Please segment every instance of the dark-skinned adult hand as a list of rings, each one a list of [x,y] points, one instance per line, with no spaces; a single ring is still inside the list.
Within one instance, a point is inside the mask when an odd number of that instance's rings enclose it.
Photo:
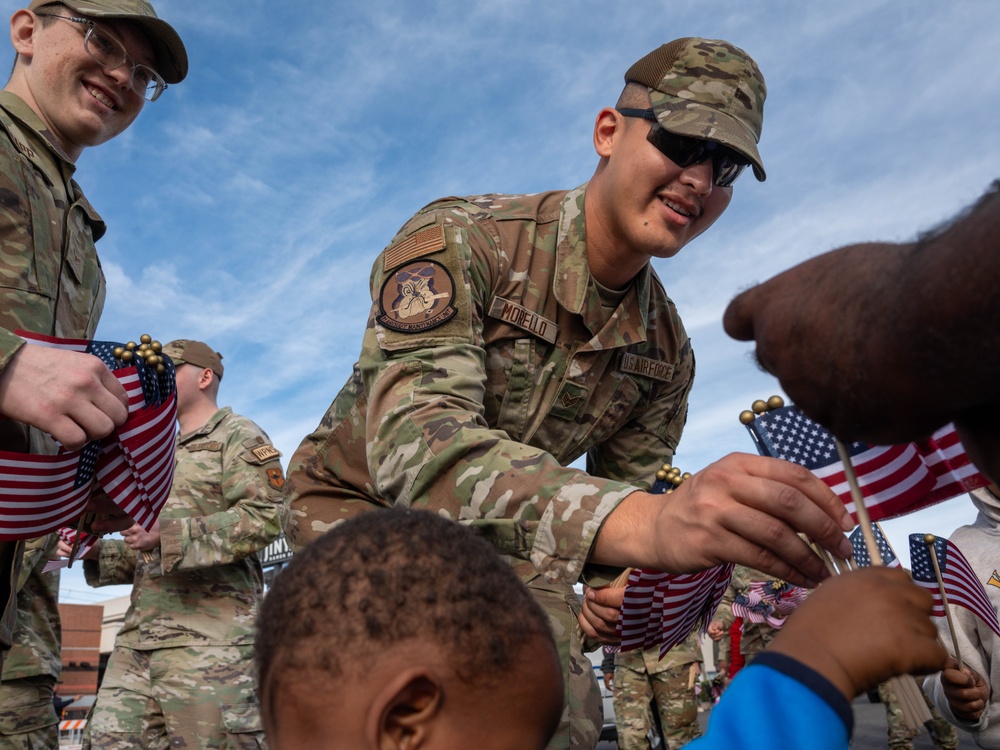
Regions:
[[[724,328],[738,340],[756,340],[756,357],[763,368],[777,376],[786,393],[803,411],[845,441],[861,440],[878,445],[919,440],[953,420],[973,460],[994,479],[1000,479],[1000,298],[995,292],[1000,280],[1000,267],[995,250],[1000,230],[1000,185],[998,181],[976,205],[948,226],[913,243],[897,244],[868,243],[848,246],[814,257],[735,297],[724,314]]]

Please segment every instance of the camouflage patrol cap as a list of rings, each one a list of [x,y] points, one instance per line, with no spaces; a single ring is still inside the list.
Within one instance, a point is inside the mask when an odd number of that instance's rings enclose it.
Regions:
[[[757,147],[761,133],[766,86],[758,66],[744,51],[724,41],[685,37],[662,45],[633,64],[625,74],[625,81],[643,84],[649,88],[652,106],[659,124],[668,132],[717,142],[730,147],[750,160],[756,179],[763,181],[766,175]]]
[[[224,370],[221,354],[215,351],[206,344],[197,340],[178,339],[170,342],[163,346],[162,350],[176,365],[189,364],[199,367],[211,369],[221,381]]]
[[[61,4],[78,14],[91,18],[120,19],[133,23],[142,29],[152,44],[156,61],[156,70],[166,83],[173,84],[181,82],[188,72],[188,60],[186,50],[182,41],[174,28],[157,16],[153,7],[147,0],[33,0],[27,8],[33,11],[45,6]]]

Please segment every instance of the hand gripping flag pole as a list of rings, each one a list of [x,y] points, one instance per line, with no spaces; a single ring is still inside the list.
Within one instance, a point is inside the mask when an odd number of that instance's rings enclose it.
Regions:
[[[872,565],[883,567],[884,563],[872,528],[872,525],[850,456],[842,441],[835,439],[835,444],[840,458],[843,463],[857,517]],[[910,674],[891,677],[889,682],[900,701],[904,719],[913,730],[932,720],[932,716],[914,679]]]
[[[883,560],[873,533],[871,520],[852,457],[860,457],[864,462],[866,483],[875,493],[880,518],[902,514],[958,494],[978,482],[985,482],[973,467],[967,469],[960,456],[953,465],[951,453],[945,458],[936,443],[931,447],[914,445],[883,447],[853,443],[850,451],[840,440],[792,406],[786,406],[780,397],[772,396],[768,401],[756,400],[751,411],[742,412],[739,419],[747,428],[760,454],[792,461],[808,468],[836,492],[849,508],[853,505],[855,519],[860,525],[871,564],[882,565]],[[914,730],[932,719],[931,714],[912,675],[902,675],[888,680],[900,701],[905,722]],[[824,556],[829,570],[838,572],[828,557]]]

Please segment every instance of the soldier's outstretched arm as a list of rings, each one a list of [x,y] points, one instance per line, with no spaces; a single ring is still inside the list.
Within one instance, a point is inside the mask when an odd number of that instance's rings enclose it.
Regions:
[[[626,497],[607,518],[598,533],[589,562],[612,565],[645,567],[677,573],[701,570],[727,561],[743,564],[796,585],[813,586],[828,576],[825,564],[799,536],[800,532],[842,559],[851,556],[851,547],[844,533],[854,526],[840,499],[807,469],[789,462],[745,454],[730,454],[689,478],[667,496],[636,492]]]

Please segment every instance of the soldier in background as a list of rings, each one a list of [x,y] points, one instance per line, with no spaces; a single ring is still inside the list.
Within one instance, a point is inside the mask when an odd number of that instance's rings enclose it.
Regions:
[[[913,740],[921,732],[911,728],[905,718],[903,709],[890,682],[883,682],[878,687],[878,695],[886,710],[888,750],[913,750]],[[925,725],[935,748],[942,750],[957,750],[959,742],[956,728],[944,718],[925,693],[921,689],[920,694],[924,699],[933,718]]]
[[[588,590],[581,606],[572,584],[606,585],[628,566],[689,573],[724,561],[755,562],[775,576],[805,585],[827,577],[823,563],[795,533],[796,528],[844,557],[851,552],[843,532],[851,526],[842,504],[820,480],[791,463],[737,453],[724,458],[677,487],[669,502],[649,493],[656,471],[674,455],[685,423],[694,370],[692,346],[673,304],[650,264],[653,258],[670,258],[712,225],[729,206],[736,178],[748,166],[760,181],[766,176],[758,150],[766,84],[749,55],[724,41],[683,37],[652,51],[629,68],[617,105],[598,112],[592,138],[599,161],[590,182],[574,189],[519,196],[488,195],[442,199],[417,212],[376,260],[371,279],[372,309],[355,372],[290,462],[285,533],[291,548],[300,549],[340,521],[373,509],[398,505],[426,508],[473,526],[510,560],[550,617],[566,675],[568,712],[550,747],[593,747],[599,737],[601,696],[577,632],[612,640],[623,589]],[[587,472],[569,466],[586,454]]]
[[[60,3],[33,0],[28,7],[16,10],[10,18],[10,38],[16,53],[13,70],[0,98],[0,272],[0,450],[46,455],[57,451],[53,437],[70,450],[107,435],[127,418],[125,391],[97,356],[26,344],[15,330],[69,338],[92,339],[105,300],[105,281],[94,245],[107,228],[74,179],[76,161],[86,148],[103,144],[128,128],[148,101],[156,100],[167,86],[184,80],[188,66],[185,48],[174,28],[159,18],[146,0],[64,0]],[[18,570],[22,560],[23,543],[0,540],[0,664],[12,641],[15,623]],[[131,522],[124,515],[116,523],[100,522],[91,529],[104,532],[126,528]]]
[[[732,608],[737,596],[747,594],[753,581],[762,581],[768,578],[764,573],[738,564],[735,568],[731,581],[716,610],[713,620],[709,625],[708,634],[713,640],[720,641],[728,632],[737,618]],[[750,663],[753,657],[765,649],[777,636],[781,629],[765,621],[753,622],[743,618],[739,647],[739,651],[743,658],[744,665]]]
[[[96,586],[134,582],[132,601],[108,664],[88,726],[90,746],[104,750],[123,750],[140,747],[222,748],[263,741],[253,670],[253,629],[264,586],[257,553],[279,536],[283,476],[278,453],[265,433],[252,421],[216,404],[223,371],[222,356],[201,341],[177,340],[162,347],[176,365],[179,435],[177,439],[175,472],[170,495],[149,533],[137,525],[124,532],[124,541],[101,540],[88,554],[83,567],[89,585]]]
[[[56,552],[59,537],[54,533],[26,542],[17,588],[17,617],[13,644],[4,661],[0,694],[0,750],[22,750],[26,748],[55,748],[59,746],[58,718],[53,698],[55,688],[61,674],[61,624],[58,607],[60,575],[58,570],[43,572],[45,565]]]
[[[648,750],[647,735],[655,723],[651,711],[658,711],[660,731],[667,749],[676,750],[701,734],[698,722],[698,706],[694,686],[701,671],[702,655],[697,631],[693,631],[684,642],[673,648],[661,660],[659,647],[616,653],[613,660],[613,697],[619,750]]]

